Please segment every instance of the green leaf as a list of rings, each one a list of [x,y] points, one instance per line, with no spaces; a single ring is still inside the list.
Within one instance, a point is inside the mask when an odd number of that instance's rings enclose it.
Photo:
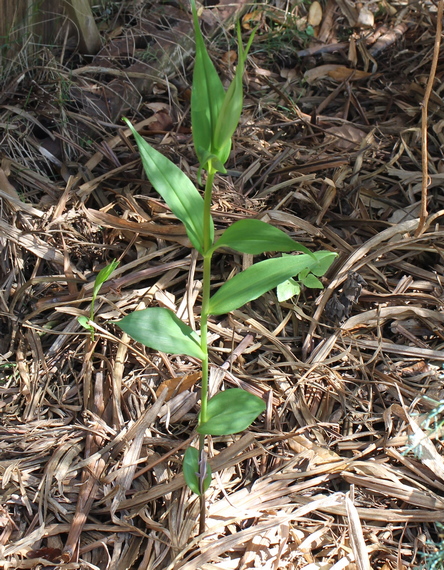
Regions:
[[[250,393],[238,388],[234,388],[218,393],[209,400],[207,411],[208,420],[198,426],[197,432],[201,434],[214,435],[228,435],[240,432],[248,428],[255,419],[265,410],[266,406],[262,399]]]
[[[301,279],[301,282],[305,287],[310,288],[319,289],[323,289],[324,287],[321,281],[311,273],[310,273],[303,279]]]
[[[191,0],[195,34],[196,49],[191,100],[191,117],[194,147],[199,160],[200,169],[206,168],[211,155],[216,156],[217,160],[213,161],[212,166],[219,172],[226,172],[224,165],[229,156],[232,144],[231,139],[239,121],[243,105],[243,89],[242,78],[246,59],[254,36],[253,32],[245,49],[242,46],[242,41],[239,24],[237,29],[238,41],[238,62],[235,76],[226,93],[215,67],[208,54],[200,28],[195,4],[195,0]]]
[[[337,254],[326,251],[321,251],[313,254],[303,254],[295,256],[288,256],[266,260],[253,265],[244,271],[238,274],[221,286],[215,294],[211,297],[209,305],[209,314],[217,315],[227,313],[240,307],[246,303],[259,297],[264,293],[272,289],[291,277],[306,269],[318,275],[317,271],[320,266],[325,272],[333,261]]]
[[[310,268],[305,267],[298,275],[298,279],[299,281],[303,281],[308,275],[310,272]]]
[[[150,146],[137,132],[128,120],[124,119],[133,134],[138,146],[143,164],[147,177],[155,189],[163,198],[174,214],[185,226],[189,238],[193,245],[199,252],[203,254],[203,236],[204,202],[202,197],[189,178],[173,163],[166,157]],[[212,218],[210,222],[211,241],[215,238]]]
[[[92,295],[94,301],[101,287],[108,279],[120,263],[115,259],[100,271],[96,277]]]
[[[88,324],[89,320],[87,316],[82,315],[77,317],[77,320],[82,327],[91,332],[94,332],[94,327]]]
[[[199,451],[193,447],[189,447],[184,454],[183,466],[183,470],[185,481],[191,491],[201,496],[201,487],[199,474],[200,470],[199,459]],[[211,482],[211,469],[208,463],[206,465],[206,475],[203,484],[203,493],[207,490]]]
[[[169,309],[156,307],[152,307],[147,309],[131,313],[116,323],[120,328],[135,340],[148,347],[157,350],[167,353],[176,354],[184,354],[201,359],[205,357],[200,345],[200,338],[193,330],[182,321]]]
[[[196,47],[196,53],[194,66],[191,99],[191,116],[193,139],[195,150],[202,169],[208,161],[208,153],[215,154],[212,142],[216,125],[225,96],[225,90],[216,70],[208,54],[200,28],[196,8],[195,1],[191,0],[191,4],[193,16]]]
[[[300,251],[312,255],[310,251],[302,245],[290,238],[286,233],[275,227],[262,221],[254,219],[244,219],[236,222],[226,229],[221,236],[212,247],[212,252],[221,247],[229,247],[239,252],[256,255],[267,252],[274,251],[284,252],[293,251]]]
[[[198,183],[202,185],[201,178],[201,172],[204,167],[208,172],[212,168],[214,168],[215,172],[220,172],[224,174],[227,172],[224,166],[216,155],[206,151],[202,151],[202,155],[199,159],[199,169],[197,175]]]
[[[213,148],[222,163],[225,163],[229,156],[231,148],[231,139],[238,125],[243,106],[243,77],[245,62],[255,34],[255,30],[251,35],[245,49],[242,48],[242,41],[239,22],[237,26],[238,48],[238,61],[235,76],[226,93],[221,107],[213,137]]]
[[[278,301],[281,302],[287,301],[289,299],[300,294],[301,287],[299,283],[292,278],[291,278],[281,283],[277,286],[277,293]]]
[[[319,258],[317,263],[314,267],[310,269],[311,273],[319,277],[324,275],[330,267],[332,263],[337,256],[337,254],[330,252],[324,252],[332,255],[327,255]]]

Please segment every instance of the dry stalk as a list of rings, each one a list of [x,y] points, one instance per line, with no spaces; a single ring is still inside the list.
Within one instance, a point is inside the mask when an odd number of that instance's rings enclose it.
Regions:
[[[428,188],[430,183],[428,171],[428,106],[435,79],[439,56],[441,42],[442,28],[442,23],[444,4],[444,0],[439,0],[438,5],[438,9],[436,21],[436,28],[432,62],[430,71],[421,108],[421,136],[422,148],[421,152],[422,156],[422,178],[421,201],[420,221],[415,235],[419,235],[423,232],[427,216]]]

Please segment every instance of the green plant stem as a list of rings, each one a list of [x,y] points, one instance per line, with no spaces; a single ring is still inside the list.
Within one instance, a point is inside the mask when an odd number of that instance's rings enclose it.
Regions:
[[[90,307],[90,318],[89,316],[90,321],[94,321],[94,311],[95,297],[93,296]],[[94,330],[92,327],[91,332],[91,341],[94,342],[95,338]]]
[[[208,403],[208,388],[209,370],[208,347],[207,341],[208,335],[208,323],[211,277],[211,266],[212,254],[210,250],[213,244],[210,231],[211,213],[212,188],[216,171],[214,170],[210,161],[208,167],[208,173],[205,186],[204,205],[204,221],[203,225],[204,233],[203,285],[200,329],[201,339],[201,348],[205,356],[202,361],[201,406],[199,417],[199,424],[205,423],[208,419],[207,407]],[[200,498],[199,535],[205,531],[206,507],[205,494],[203,491]],[[202,457],[205,446],[205,435],[199,435],[199,457]],[[202,479],[206,476],[206,472],[199,474]]]
[[[208,392],[208,380],[209,372],[208,349],[207,343],[208,329],[208,313],[210,293],[211,263],[211,254],[204,256],[203,288],[202,297],[202,307],[200,327],[201,341],[201,348],[205,356],[202,360],[201,407],[199,418],[199,423],[205,423],[208,419],[207,414]]]
[[[202,492],[199,498],[200,507],[199,526],[199,535],[205,532],[206,511],[206,507],[205,492]],[[203,456],[202,455],[202,451],[205,446],[205,435],[201,434],[199,437],[199,457]],[[201,473],[201,476],[205,477],[206,473],[204,474]]]
[[[205,187],[204,208],[204,247],[202,304],[200,328],[201,340],[201,348],[205,356],[202,362],[202,378],[201,401],[201,408],[199,418],[199,423],[204,423],[208,420],[207,415],[208,391],[208,348],[207,344],[209,307],[211,278],[211,268],[212,252],[208,253],[213,245],[210,232],[211,210],[212,189],[215,173],[210,161],[208,168],[208,174]]]
[[[211,213],[212,191],[214,179],[215,175],[217,171],[213,166],[211,160],[208,163],[207,170],[208,174],[205,186],[204,203],[204,223],[203,227],[204,233],[204,253],[208,252],[208,251],[213,244],[212,243],[211,235],[210,231]]]

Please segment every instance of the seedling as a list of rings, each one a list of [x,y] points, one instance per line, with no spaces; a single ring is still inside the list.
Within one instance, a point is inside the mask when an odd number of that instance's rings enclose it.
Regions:
[[[299,281],[296,281],[293,277],[281,283],[277,287],[277,296],[279,302],[283,302],[294,296],[298,296],[300,294],[302,285],[308,288],[323,288],[322,282],[315,275],[323,276],[323,273],[316,273],[316,269],[311,272],[307,271],[300,272],[298,277]],[[289,254],[283,254],[284,256]]]
[[[198,179],[200,183],[202,171],[206,171],[205,189],[203,198],[189,178],[172,162],[149,145],[137,132],[129,121],[125,119],[137,143],[146,176],[174,214],[184,225],[191,244],[203,258],[203,283],[200,319],[200,335],[166,308],[153,307],[131,313],[116,323],[120,328],[135,340],[152,349],[174,354],[184,354],[200,359],[202,364],[201,404],[196,431],[199,435],[199,449],[190,446],[185,453],[183,467],[186,483],[193,492],[201,496],[201,518],[200,531],[204,530],[204,494],[210,484],[211,474],[205,451],[205,436],[210,435],[227,435],[244,431],[265,410],[265,404],[261,398],[241,389],[228,389],[208,398],[208,371],[209,363],[207,337],[209,316],[228,313],[259,297],[287,280],[296,276],[298,282],[322,286],[317,277],[324,275],[337,254],[327,251],[311,252],[279,229],[256,219],[245,219],[236,222],[225,230],[219,238],[215,240],[213,219],[210,211],[214,178],[217,172],[225,173],[225,164],[230,154],[233,135],[239,121],[243,104],[243,91],[242,78],[247,55],[253,39],[253,33],[246,47],[242,47],[240,29],[238,25],[238,63],[234,78],[226,92],[208,53],[199,26],[195,0],[191,0],[195,31],[196,51],[191,101],[191,116],[194,147],[199,163]],[[257,255],[269,252],[300,252],[300,254],[268,259],[258,262],[231,278],[211,294],[211,266],[213,254],[220,248],[229,248],[241,253]]]
[[[94,327],[88,323],[94,320],[95,302],[98,294],[102,286],[109,278],[113,272],[119,264],[119,261],[114,260],[101,270],[96,277],[94,285],[92,294],[92,298],[90,306],[90,311],[89,318],[83,315],[77,318],[78,322],[86,329],[90,331],[91,335],[91,341],[94,341]]]

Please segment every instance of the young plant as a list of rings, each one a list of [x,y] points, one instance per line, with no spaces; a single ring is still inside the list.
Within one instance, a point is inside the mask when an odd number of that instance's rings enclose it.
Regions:
[[[216,240],[211,210],[213,180],[217,172],[225,172],[225,164],[230,154],[233,135],[239,121],[243,104],[243,92],[242,79],[246,58],[253,39],[253,34],[244,50],[238,26],[238,63],[234,78],[226,92],[208,53],[199,26],[195,2],[191,0],[195,31],[196,51],[191,100],[191,115],[194,146],[199,163],[199,181],[203,170],[207,171],[203,198],[191,181],[177,166],[149,145],[125,119],[137,143],[146,175],[150,182],[184,226],[191,243],[203,258],[203,285],[199,335],[167,308],[154,307],[131,313],[116,323],[119,327],[137,341],[152,349],[174,354],[184,354],[200,359],[202,364],[201,404],[196,431],[199,435],[199,449],[191,447],[185,452],[183,468],[186,482],[192,491],[201,496],[201,532],[204,528],[205,505],[203,496],[211,481],[211,473],[205,451],[205,436],[234,434],[245,430],[266,409],[263,400],[241,389],[228,389],[208,398],[208,369],[209,363],[207,337],[209,317],[230,312],[257,298],[295,275],[301,283],[309,281],[309,277],[322,276],[330,266],[336,254],[326,251],[313,253],[277,228],[256,219],[239,220],[229,227]],[[298,255],[290,255],[260,261],[230,279],[211,294],[211,266],[213,254],[220,248],[229,248],[241,253],[257,255],[269,252],[302,252]]]
[[[94,318],[95,302],[98,294],[102,286],[109,278],[119,264],[119,261],[114,260],[101,270],[96,277],[93,289],[91,302],[90,307],[90,313],[89,318],[84,315],[77,317],[78,322],[86,329],[90,331],[91,335],[91,341],[94,341],[94,327],[87,323],[92,320],[93,322]]]

